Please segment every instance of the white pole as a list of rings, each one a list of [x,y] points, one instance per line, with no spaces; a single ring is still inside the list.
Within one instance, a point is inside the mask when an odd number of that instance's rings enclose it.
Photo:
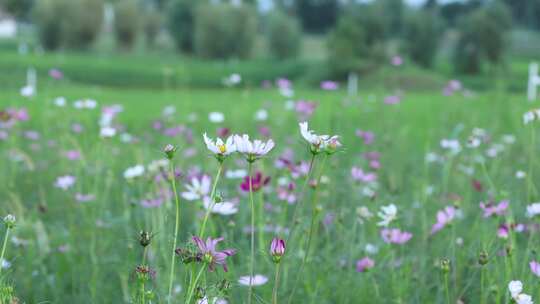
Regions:
[[[538,63],[534,62],[529,65],[529,76],[527,92],[528,102],[532,102],[536,99],[537,93],[537,86],[540,85],[540,77],[538,74]]]

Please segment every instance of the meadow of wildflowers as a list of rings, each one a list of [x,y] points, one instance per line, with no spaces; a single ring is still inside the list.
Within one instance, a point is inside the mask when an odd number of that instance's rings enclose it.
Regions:
[[[283,78],[259,88],[242,87],[240,75],[228,77],[227,87],[217,90],[132,90],[73,85],[56,78],[37,88],[0,92],[0,153],[3,160],[0,177],[0,210],[2,217],[0,264],[0,303],[449,303],[532,303],[540,298],[539,218],[540,214],[538,143],[539,112],[521,96],[498,92],[473,94],[454,81],[438,92],[417,93],[373,91],[349,98],[336,82],[324,81],[320,90],[295,88],[293,83]]]

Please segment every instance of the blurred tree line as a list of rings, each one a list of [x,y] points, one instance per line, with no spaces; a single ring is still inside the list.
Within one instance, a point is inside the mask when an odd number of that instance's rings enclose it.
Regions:
[[[540,29],[540,0],[472,0],[440,4],[437,0],[427,0],[420,8],[406,6],[403,0],[378,0],[365,3],[351,0],[274,0],[272,9],[268,12],[258,10],[259,0],[32,0],[0,0],[0,8],[22,21],[35,24],[39,39],[44,48],[51,50],[65,48],[86,49],[91,47],[103,29],[105,3],[114,8],[114,24],[112,28],[119,48],[129,51],[136,43],[138,37],[143,37],[149,48],[155,47],[156,38],[166,32],[181,53],[206,58],[248,58],[253,55],[253,50],[258,38],[262,37],[271,56],[277,59],[295,58],[299,54],[303,34],[324,36],[327,40],[328,70],[333,77],[342,77],[351,71],[367,72],[383,64],[392,56],[398,54],[423,67],[430,68],[434,64],[442,38],[450,31],[457,33],[452,53],[453,65],[457,71],[467,73],[478,73],[487,65],[501,65],[508,43],[507,33],[513,25],[533,29]]]

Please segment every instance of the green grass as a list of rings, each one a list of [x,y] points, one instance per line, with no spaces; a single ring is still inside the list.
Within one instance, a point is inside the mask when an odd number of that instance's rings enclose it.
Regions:
[[[330,92],[298,88],[295,97],[318,102],[319,106],[309,123],[318,133],[340,134],[344,149],[331,157],[324,173],[329,179],[320,186],[318,202],[321,210],[316,220],[313,246],[293,303],[445,303],[444,284],[436,263],[442,258],[450,258],[449,291],[452,304],[460,299],[469,303],[504,303],[508,300],[506,286],[511,279],[521,279],[526,291],[538,299],[538,279],[530,273],[527,263],[535,257],[539,240],[524,233],[514,233],[509,241],[495,237],[498,224],[507,221],[535,223],[525,217],[525,205],[540,198],[525,181],[513,177],[516,170],[528,170],[530,159],[532,127],[524,127],[520,117],[532,106],[524,102],[522,95],[509,94],[500,88],[466,98],[459,94],[449,97],[442,96],[439,89],[429,91],[430,85],[421,92],[405,92],[401,105],[384,105],[381,100],[391,92],[380,86],[362,87],[360,99],[346,102],[344,91]],[[0,214],[13,213],[19,219],[13,235],[29,243],[19,248],[10,243],[6,256],[13,266],[1,274],[14,285],[16,294],[26,303],[118,303],[127,301],[137,284],[132,271],[141,261],[142,250],[136,241],[140,229],[155,231],[148,262],[157,272],[156,279],[147,285],[157,293],[155,303],[165,303],[174,215],[171,200],[159,208],[144,209],[138,203],[146,194],[155,192],[157,185],[149,176],[128,183],[121,175],[126,168],[162,158],[161,148],[167,143],[178,144],[180,151],[174,163],[184,174],[194,167],[213,177],[218,165],[206,152],[201,134],[207,132],[213,137],[218,127],[225,126],[235,133],[248,133],[257,138],[258,126],[268,126],[277,146],[270,156],[257,162],[255,167],[273,178],[263,198],[258,192],[256,207],[261,210],[261,198],[275,210],[262,212],[257,225],[267,223],[290,227],[292,207],[277,199],[275,191],[279,177],[290,177],[286,170],[273,168],[274,161],[288,148],[294,151],[296,160],[308,160],[310,156],[299,133],[296,113],[285,110],[286,100],[273,90],[251,89],[182,89],[114,88],[106,86],[42,81],[36,98],[26,101],[14,88],[0,91],[0,107],[28,107],[31,120],[17,124],[11,131],[9,139],[0,142],[0,152],[4,161],[0,176]],[[239,213],[230,217],[212,216],[209,225],[211,237],[226,237],[220,248],[234,248],[239,251],[229,262],[230,272],[207,273],[204,280],[209,284],[225,277],[233,283],[228,303],[243,303],[248,289],[237,284],[237,277],[248,274],[249,238],[243,231],[249,221],[249,203],[247,196],[238,194],[238,180],[221,179],[218,189],[226,199],[240,197]],[[116,118],[123,130],[139,139],[133,143],[122,143],[118,137],[106,141],[98,137],[99,111],[56,107],[50,101],[59,95],[70,100],[93,97],[102,105],[121,103],[125,110]],[[301,209],[300,233],[288,243],[279,291],[280,303],[285,303],[298,273],[309,227],[313,190],[308,190]],[[382,243],[376,217],[360,223],[355,208],[366,205],[372,213],[391,202],[398,206],[399,218],[390,226],[413,232],[413,239],[404,246]],[[361,195],[362,187],[350,179],[351,165],[367,167],[360,154],[368,151],[380,151],[382,167],[379,172],[377,196],[373,200]],[[256,272],[271,278],[268,283],[254,289],[259,303],[269,303],[273,284],[273,266],[267,253],[273,232],[256,237]],[[449,157],[438,146],[442,138],[457,138],[464,146],[473,128],[485,128],[491,140],[479,149],[464,148],[457,156]],[[199,228],[201,203],[182,200],[182,221],[179,242],[187,241]],[[172,118],[162,120],[167,126],[184,125],[192,136],[165,137],[150,127],[166,105],[174,105],[178,111]],[[428,235],[437,211],[448,205],[458,205],[464,216],[434,236]],[[504,217],[484,219],[477,203],[491,199],[510,199],[510,211]],[[377,264],[369,273],[356,273],[354,263],[366,255],[365,247],[368,243],[378,246],[379,252],[371,256]],[[491,144],[500,142],[503,134],[515,134],[517,143],[507,146],[495,159],[484,156]],[[74,187],[66,192],[53,187],[56,177],[70,173],[78,178]],[[355,135],[355,129],[372,130],[377,136],[373,146],[365,146]],[[476,262],[481,249],[488,251],[490,259],[484,270],[485,285],[480,284],[481,267]],[[441,164],[425,163],[425,154],[431,151],[447,156],[448,160]],[[81,161],[69,161],[59,154],[66,149],[79,149],[83,156]],[[78,191],[97,195],[95,202],[75,203],[73,196]],[[177,262],[176,276],[185,293],[184,279],[190,268]],[[221,124],[212,124],[207,118],[210,111],[223,111],[226,121]],[[226,168],[245,168],[245,163],[238,155],[226,160]],[[254,113],[261,108],[268,109],[268,122],[255,122]],[[24,139],[23,131],[36,130],[42,137],[36,141]],[[70,131],[71,123],[81,123],[86,130],[79,136]],[[62,57],[48,56],[35,61],[45,67]],[[482,182],[485,192],[477,193],[470,185],[473,178]],[[514,252],[510,257],[500,256],[499,252],[511,244]],[[474,159],[481,153],[486,160],[485,172]],[[472,177],[462,173],[463,166],[475,168]],[[129,71],[129,59],[114,63]],[[196,149],[195,156],[183,157],[184,150]],[[83,66],[85,57],[67,57]],[[335,219],[328,227],[321,222],[331,216]],[[317,158],[315,172],[321,169],[322,158]],[[184,192],[186,180],[180,180],[179,189]],[[539,170],[537,161],[531,164],[535,173]],[[401,88],[403,82],[393,82],[392,87]],[[182,303],[182,292],[173,303]],[[296,180],[298,192],[304,180]],[[456,238],[463,239],[463,245],[456,245]],[[429,78],[420,71],[413,71],[424,78]],[[385,74],[384,79],[393,79],[394,75]],[[433,194],[425,194],[428,187],[433,189]],[[22,156],[21,161],[15,161],[14,155]]]

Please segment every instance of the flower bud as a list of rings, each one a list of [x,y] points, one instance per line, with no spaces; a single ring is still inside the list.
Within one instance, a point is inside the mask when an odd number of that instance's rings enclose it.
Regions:
[[[447,274],[450,270],[450,260],[446,258],[444,258],[440,260],[440,265],[441,271],[445,274]]]
[[[4,222],[4,223],[8,229],[12,229],[15,226],[16,220],[15,216],[11,214],[6,215],[3,220]]]
[[[285,253],[285,248],[286,248],[284,240],[279,238],[274,238],[271,243],[270,250],[270,256],[271,254],[273,260],[275,264],[279,263],[282,257]]]
[[[169,160],[171,160],[173,159],[175,154],[178,148],[170,144],[167,144],[164,148],[163,150],[166,156]]]
[[[141,231],[139,235],[139,242],[142,247],[146,247],[150,244],[151,240],[152,237],[150,233],[146,231]]]
[[[484,250],[483,250],[479,253],[478,262],[481,266],[486,265],[489,261],[488,253]]]

